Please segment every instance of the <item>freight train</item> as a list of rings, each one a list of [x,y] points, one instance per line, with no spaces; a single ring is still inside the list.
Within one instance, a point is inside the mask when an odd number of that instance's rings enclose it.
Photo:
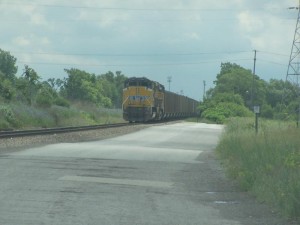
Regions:
[[[197,107],[199,102],[195,100],[182,95],[177,94],[169,91],[166,91],[164,86],[157,82],[148,79],[144,77],[133,77],[128,79],[124,81],[123,98],[123,102],[122,106],[123,110],[123,117],[126,121],[133,122],[143,122],[159,120],[179,118],[189,117],[197,115]]]

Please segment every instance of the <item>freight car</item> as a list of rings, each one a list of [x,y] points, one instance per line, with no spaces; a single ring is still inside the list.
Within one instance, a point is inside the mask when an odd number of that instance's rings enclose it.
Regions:
[[[197,109],[198,103],[197,101],[182,95],[177,94],[169,91],[166,91],[164,86],[157,82],[148,79],[144,77],[137,78],[133,77],[128,79],[124,82],[123,97],[123,117],[126,121],[135,122],[144,122],[148,121],[188,117],[197,115]]]

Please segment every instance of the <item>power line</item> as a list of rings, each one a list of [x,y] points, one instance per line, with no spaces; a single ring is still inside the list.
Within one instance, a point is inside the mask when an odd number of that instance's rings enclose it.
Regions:
[[[210,63],[220,63],[221,61],[222,60],[217,60],[205,61],[197,62],[177,63],[159,63],[139,64],[87,64],[67,63],[61,63],[41,62],[36,62],[24,61],[20,60],[19,63],[28,64],[40,65],[59,66],[79,66],[98,67],[133,67],[131,66],[138,67],[158,66],[175,66],[194,65],[198,65]],[[250,59],[236,59],[232,60],[228,59],[223,61],[231,61],[235,62],[240,61],[249,61],[253,59],[248,58]]]
[[[11,53],[18,54],[40,55],[63,56],[87,56],[116,57],[134,57],[149,56],[153,57],[172,56],[187,56],[208,55],[216,55],[235,54],[248,53],[252,51],[234,51],[214,52],[204,52],[184,53],[114,53],[116,54],[108,53],[68,53],[48,52],[27,52],[11,51]]]
[[[146,19],[139,19],[133,18],[131,19],[115,19],[105,20],[105,22],[116,23],[132,22],[137,23],[174,23],[187,22],[191,23],[191,22],[195,23],[204,22],[210,22],[221,21],[226,22],[231,21],[235,21],[238,19],[234,18],[215,18],[209,19],[205,18],[201,19],[197,19],[193,18],[193,19],[188,18],[184,19],[152,19],[154,20]],[[52,18],[46,21],[49,23],[53,22],[72,23],[81,23],[92,22],[94,23],[103,22],[103,19],[99,18],[100,19],[54,19]],[[7,20],[1,19],[0,23],[32,23],[32,21],[30,20],[11,20],[11,18]]]
[[[129,11],[175,11],[173,12],[182,11],[234,11],[245,10],[249,10],[249,8],[245,9],[221,8],[180,8],[182,9],[176,8],[137,8],[117,7],[108,7],[88,6],[67,5],[61,5],[41,4],[28,3],[20,2],[9,2],[5,3],[1,3],[1,4],[10,5],[27,5],[39,7],[60,8],[70,8],[87,9],[108,10]],[[266,10],[263,8],[252,8],[252,10]],[[280,10],[280,8],[271,8],[274,10]],[[267,9],[270,10],[270,8]]]
[[[262,59],[261,59],[258,61],[268,63],[280,66],[287,67],[287,64],[281,63],[276,62]]]
[[[211,22],[221,22],[225,23],[228,22],[237,21],[237,18],[215,18],[207,19],[209,18],[198,19],[192,18],[194,19],[187,18],[189,19],[152,19],[154,20],[146,19],[138,19],[132,18],[134,19],[117,19],[105,20],[105,22],[114,23],[190,23]],[[96,23],[103,22],[103,19],[99,18],[100,19],[54,19],[52,18],[47,20],[47,23]],[[32,23],[32,21],[30,20],[12,20],[9,18],[8,20],[2,19],[0,23]],[[287,21],[291,20],[292,19],[284,18],[279,18],[282,20]],[[255,19],[251,19],[247,21],[256,21]]]
[[[259,52],[267,54],[276,55],[282,56],[289,57],[289,55],[281,53],[278,53],[266,51],[259,51]]]
[[[16,54],[34,55],[57,56],[84,56],[107,57],[157,57],[176,56],[180,57],[189,56],[213,55],[228,55],[248,53],[252,53],[252,51],[235,51],[213,52],[201,52],[187,53],[189,52],[181,53],[135,53],[85,53],[69,53],[47,52],[27,52],[11,51],[11,53]],[[182,65],[187,65],[198,64],[209,63],[220,62],[213,59],[213,61],[208,61],[193,63],[172,63],[150,64],[110,64],[106,65],[102,64],[83,64],[61,63],[35,62],[31,62],[19,61],[22,63],[28,63],[46,65],[65,65],[88,66],[152,66],[150,65],[157,66]],[[286,67],[286,64],[272,61],[263,59],[261,59],[258,61],[265,63],[273,64]],[[287,57],[288,56],[280,53],[261,51],[258,52],[274,55],[278,55]],[[236,59],[228,61],[242,61],[249,60],[251,59]],[[222,60],[225,61],[227,60]]]

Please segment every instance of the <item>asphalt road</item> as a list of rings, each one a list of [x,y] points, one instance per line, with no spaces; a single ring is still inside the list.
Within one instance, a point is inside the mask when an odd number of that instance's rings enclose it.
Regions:
[[[215,158],[213,151],[222,132],[222,126],[191,123],[178,123],[174,124],[154,126],[144,130],[115,138],[98,141],[89,142],[56,144],[9,153],[0,153],[0,225],[81,225],[116,224],[128,225],[139,224],[160,225],[185,225],[189,224],[198,225],[283,225],[287,223],[264,205],[259,203],[246,193],[240,192],[233,182],[227,179],[219,162]]]

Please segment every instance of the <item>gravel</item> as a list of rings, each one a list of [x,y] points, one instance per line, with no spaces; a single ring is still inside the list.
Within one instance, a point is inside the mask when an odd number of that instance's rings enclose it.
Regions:
[[[54,134],[48,135],[32,136],[12,138],[6,138],[0,139],[0,152],[10,152],[28,148],[58,143],[69,143],[91,141],[96,140],[100,140],[110,138],[138,131],[145,128],[153,126],[149,124],[137,124],[139,125],[121,127],[104,129],[85,131],[66,133]]]

